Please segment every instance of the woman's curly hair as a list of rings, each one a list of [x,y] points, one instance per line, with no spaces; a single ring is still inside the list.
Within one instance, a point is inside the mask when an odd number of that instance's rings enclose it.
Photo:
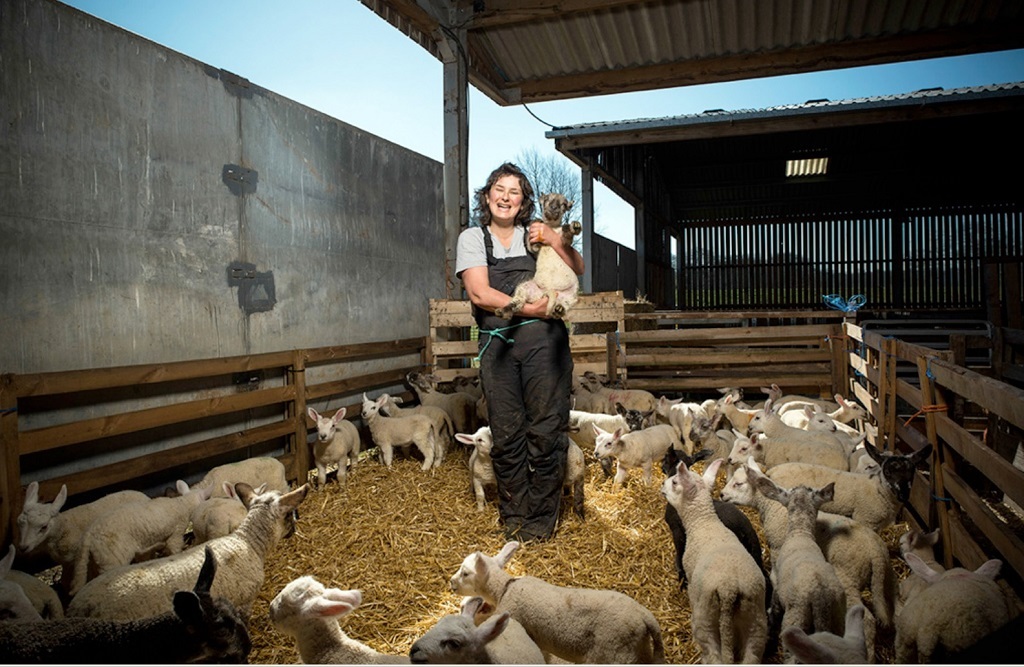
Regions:
[[[475,191],[475,204],[474,209],[481,226],[488,226],[491,221],[491,215],[487,200],[487,194],[496,181],[505,176],[514,176],[518,178],[523,196],[522,204],[515,223],[526,226],[534,219],[534,191],[528,179],[519,167],[511,163],[506,162],[491,172],[484,186]]]

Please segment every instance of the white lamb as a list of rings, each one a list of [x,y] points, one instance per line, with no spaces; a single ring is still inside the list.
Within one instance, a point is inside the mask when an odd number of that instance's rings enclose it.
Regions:
[[[11,545],[6,556],[0,560],[0,626],[4,625],[3,621],[43,621],[41,613],[29,598],[27,593],[19,583],[9,577],[16,553],[15,547]]]
[[[596,435],[592,425],[596,425],[606,431],[611,432],[621,428],[627,433],[631,430],[624,417],[618,414],[596,413],[573,409],[569,413],[569,430],[568,435],[570,439],[586,452],[592,452],[596,442]]]
[[[511,618],[510,613],[492,614],[477,626],[475,616],[484,603],[483,598],[476,596],[464,600],[459,613],[444,616],[424,634],[413,643],[410,650],[411,663],[444,664],[545,664],[545,656],[518,622]]]
[[[107,571],[133,562],[140,554],[158,552],[170,555],[181,552],[184,547],[184,535],[194,509],[202,502],[210,498],[212,489],[190,489],[184,481],[177,480],[178,497],[156,497],[142,503],[134,503],[114,509],[97,518],[90,526],[83,538],[70,591],[74,596],[86,582]]]
[[[232,487],[241,482],[255,488],[266,482],[266,489],[285,494],[290,488],[287,479],[285,467],[281,461],[273,457],[254,457],[218,466],[208,471],[201,481],[192,486],[196,489],[211,489],[211,497],[226,497],[222,484],[226,482]]]
[[[52,503],[40,503],[38,497],[39,484],[33,480],[27,487],[23,509],[17,519],[19,531],[18,549],[24,553],[30,553],[37,550],[44,552],[52,561],[61,566],[60,588],[68,593],[74,580],[74,571],[83,537],[90,524],[98,517],[111,510],[128,504],[148,501],[150,497],[140,491],[126,490],[106,495],[94,501],[60,512],[67,499],[67,488],[64,484]]]
[[[342,407],[330,418],[321,416],[314,408],[310,407],[306,411],[317,427],[317,438],[314,444],[313,457],[317,472],[318,486],[323,487],[326,482],[328,465],[337,465],[337,478],[340,485],[346,486],[349,466],[353,468],[357,465],[360,448],[360,438],[358,430],[352,422],[345,419],[347,408]]]
[[[1002,591],[995,580],[1003,563],[997,559],[989,560],[973,572],[959,567],[940,572],[931,569],[913,553],[907,553],[905,560],[915,574],[921,577],[930,584],[908,600],[896,620],[895,662],[901,664],[941,662],[948,653],[962,651],[1010,621],[1012,616]]]
[[[769,468],[790,461],[813,463],[830,467],[845,471],[849,470],[849,459],[844,444],[830,432],[808,431],[790,426],[784,423],[773,409],[770,399],[766,404],[763,424],[750,427],[751,433],[759,432],[765,435],[762,443],[764,447],[764,464]]]
[[[767,638],[767,619],[765,609],[765,580],[761,569],[734,533],[722,523],[714,509],[711,494],[722,459],[717,459],[708,465],[703,476],[699,476],[680,461],[675,474],[662,483],[662,494],[678,514],[688,537],[681,562],[689,583],[687,589],[692,611],[691,618],[692,633],[701,650],[701,661],[706,664],[729,663],[759,663],[762,659]]]
[[[645,485],[650,485],[652,478],[652,472],[654,464],[661,461],[670,447],[684,452],[683,446],[674,428],[666,424],[660,424],[637,431],[625,433],[620,428],[610,434],[593,423],[592,427],[595,433],[595,443],[594,456],[598,458],[609,456],[615,457],[617,464],[613,486],[623,485],[630,469],[638,468],[642,470]]]
[[[896,578],[889,555],[888,546],[878,533],[848,517],[818,511],[814,536],[826,559],[835,569],[847,595],[847,607],[863,602],[862,591],[870,590],[870,601],[867,605],[873,618],[886,627],[892,624],[896,585]],[[780,548],[787,532],[788,520],[786,508],[780,503],[765,496],[754,485],[753,478],[763,474],[752,457],[747,463],[735,469],[721,492],[721,498],[725,501],[754,507],[759,513],[764,536],[772,553]],[[869,654],[873,652],[875,628],[874,619],[867,625]]]
[[[214,497],[201,502],[193,511],[191,516],[194,544],[198,544],[230,534],[244,521],[248,511],[237,494],[233,486],[225,482],[222,486],[223,491],[229,497]],[[267,484],[263,483],[253,491],[258,495],[265,493]]]
[[[362,593],[358,590],[344,590],[325,587],[313,577],[308,575],[297,578],[285,586],[271,602],[269,612],[270,619],[277,631],[294,639],[302,662],[306,664],[402,664],[410,662],[405,656],[383,654],[362,643],[347,636],[339,625],[339,618],[359,607],[362,602]]]
[[[454,441],[455,428],[447,412],[438,406],[430,405],[420,405],[403,408],[399,405],[404,401],[399,397],[383,394],[389,397],[382,411],[388,416],[402,417],[416,414],[426,416],[433,421],[439,444],[446,453],[450,446]]]
[[[508,304],[494,311],[496,316],[503,319],[510,319],[521,310],[526,303],[534,303],[544,297],[548,298],[546,317],[565,319],[578,300],[580,287],[579,278],[551,246],[539,243],[531,244],[530,250],[536,254],[536,266],[534,275],[531,279],[520,282],[516,287]],[[562,225],[562,218],[575,204],[560,193],[540,194],[539,200],[542,222],[551,229],[550,233],[561,235],[564,244],[571,245],[573,235],[581,228],[578,222],[568,225]]]
[[[729,421],[733,428],[744,434],[748,432],[750,422],[761,410],[750,408],[744,408],[738,405],[739,401],[734,394],[727,394],[718,400],[718,410]]]
[[[832,482],[817,490],[801,485],[790,489],[783,488],[767,477],[755,477],[755,483],[761,493],[787,507],[788,524],[786,536],[779,548],[772,550],[772,580],[774,588],[773,610],[775,614],[782,613],[781,628],[797,627],[808,633],[822,632],[841,633],[846,609],[846,592],[833,567],[827,561],[814,537],[818,509],[833,496]]]
[[[905,559],[908,554],[913,553],[926,565],[932,570],[940,573],[945,571],[945,567],[935,559],[934,548],[938,541],[939,535],[939,529],[926,533],[911,528],[900,537],[899,544],[900,553]],[[899,598],[897,602],[897,614],[901,611],[903,604],[918,592],[927,587],[929,582],[912,571],[899,585]]]
[[[496,488],[497,484],[490,455],[493,443],[490,427],[483,426],[473,434],[456,434],[457,440],[473,447],[469,461],[472,489],[476,498],[478,511],[483,511],[486,503],[486,489]],[[580,518],[584,517],[584,498],[585,462],[582,450],[574,443],[570,441],[567,454],[567,462],[563,487],[571,494],[573,501],[573,509]]]
[[[173,592],[187,587],[195,578],[204,559],[204,547],[210,547],[219,565],[219,573],[212,590],[212,595],[225,597],[234,604],[246,619],[251,615],[252,606],[263,584],[265,557],[278,541],[294,532],[294,512],[310,490],[307,484],[284,495],[272,490],[257,496],[248,484],[238,483],[235,490],[250,510],[245,520],[233,533],[193,547],[174,555],[122,567],[105,573],[87,583],[72,600],[65,615],[115,619],[140,619],[169,610]]]
[[[443,393],[437,390],[438,379],[436,375],[411,372],[405,378],[416,395],[420,404],[439,407],[448,413],[455,431],[466,433],[473,432],[476,428],[476,409],[477,397],[463,392]]]
[[[373,442],[379,447],[385,466],[391,468],[394,446],[415,445],[423,456],[424,460],[421,469],[425,471],[440,465],[443,460],[443,453],[438,446],[435,428],[430,418],[422,415],[412,415],[405,417],[386,417],[381,411],[388,397],[385,393],[375,400],[370,400],[364,392],[361,416],[369,428]]]
[[[691,454],[695,449],[695,442],[692,436],[692,431],[696,420],[702,418],[711,421],[718,413],[717,401],[710,399],[702,403],[688,402],[683,402],[679,399],[669,399],[662,395],[658,400],[655,408],[658,415],[662,417],[675,428],[684,445],[686,451]]]
[[[653,394],[647,391],[638,389],[615,389],[605,386],[598,375],[591,371],[587,371],[580,378],[582,387],[597,397],[595,402],[600,406],[600,410],[593,410],[616,415],[615,403],[621,403],[626,409],[637,410],[644,413],[656,410],[658,401]]]
[[[211,596],[210,591],[217,569],[212,553],[207,551],[193,589],[173,591],[173,601],[168,602],[169,610],[143,619],[121,621],[74,617],[36,622],[0,623],[0,649],[6,662],[36,664],[122,664],[214,662],[243,663],[247,661],[251,643],[246,623],[235,608],[226,600]]]
[[[660,626],[652,613],[632,598],[618,591],[557,586],[531,576],[512,577],[503,569],[520,544],[514,541],[507,543],[494,558],[477,551],[467,556],[458,570],[451,578],[451,590],[457,594],[481,597],[494,608],[495,615],[507,612],[520,623],[542,651],[576,663],[631,664],[665,662]]]
[[[817,403],[807,402],[802,405],[798,402],[780,405],[778,413],[785,423],[800,428],[805,428],[808,417],[807,409],[813,412],[820,412],[826,415],[831,419],[842,424],[847,424],[855,420],[867,420],[869,416],[866,410],[858,403],[851,401],[847,401],[839,394],[834,394],[839,407],[835,410],[827,412]]]
[[[865,664],[869,662],[866,649],[864,626],[865,607],[861,604],[855,604],[846,611],[844,635],[840,636],[826,631],[818,632],[808,635],[799,627],[789,627],[781,633],[781,640],[783,645],[799,664]]]

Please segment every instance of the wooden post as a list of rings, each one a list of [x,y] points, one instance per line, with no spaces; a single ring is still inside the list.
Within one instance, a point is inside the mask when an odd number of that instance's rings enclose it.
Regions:
[[[929,368],[930,358],[918,356],[917,361],[918,373],[928,441],[932,446],[932,472],[931,476],[932,510],[928,519],[929,525],[933,525],[937,517],[943,546],[943,564],[948,569],[952,567],[952,536],[950,531],[949,508],[945,500],[946,492],[943,477],[944,466],[948,459],[952,471],[954,462],[946,454],[942,445],[938,439],[935,414],[927,409],[932,406],[945,405],[944,401],[931,380]]]
[[[5,373],[0,379],[0,440],[4,452],[0,456],[0,544],[7,545],[14,536],[15,518],[20,511],[23,500],[21,496],[20,451],[15,375]]]
[[[896,440],[897,402],[897,385],[896,368],[898,360],[896,339],[886,339],[883,344],[885,346],[887,363],[884,370],[883,381],[887,391],[884,395],[885,405],[882,411],[884,418],[879,424],[883,429],[886,449],[895,451]],[[880,402],[884,398],[880,391]]]
[[[305,366],[307,355],[306,350],[294,350],[294,360],[291,368],[286,370],[295,389],[295,398],[290,404],[294,413],[289,416],[295,421],[295,431],[292,438],[293,460],[292,470],[288,471],[289,480],[294,479],[298,487],[306,482],[311,465],[310,449],[307,436],[308,432],[307,422]]]

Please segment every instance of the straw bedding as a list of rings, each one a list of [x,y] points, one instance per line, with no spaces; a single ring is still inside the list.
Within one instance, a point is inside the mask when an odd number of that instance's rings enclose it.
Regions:
[[[278,633],[268,619],[269,602],[285,585],[301,575],[311,575],[329,587],[362,589],[364,604],[341,620],[343,630],[350,636],[384,653],[407,654],[413,642],[442,616],[457,612],[461,597],[450,592],[448,581],[466,555],[478,550],[494,555],[505,543],[494,502],[478,513],[470,487],[466,450],[452,450],[442,466],[431,473],[420,470],[420,461],[397,455],[391,471],[368,456],[350,474],[346,490],[331,479],[323,489],[310,493],[300,508],[296,535],[279,543],[268,557],[264,582],[249,625],[254,647],[249,657],[251,663],[292,663],[300,661],[293,640]],[[690,608],[685,589],[680,591],[673,563],[674,547],[663,517],[665,503],[658,490],[663,476],[657,469],[651,486],[644,486],[638,471],[632,472],[624,488],[614,492],[596,462],[588,464],[585,519],[581,521],[564,501],[561,524],[553,540],[524,544],[507,565],[511,574],[537,576],[555,584],[622,591],[650,609],[661,624],[667,663],[698,663],[701,654],[690,633]],[[894,526],[884,533],[893,555],[898,555],[896,541],[906,526]],[[780,655],[766,656],[766,662],[778,664]],[[756,512],[745,507],[756,527]],[[877,656],[884,662],[886,657],[884,647]]]

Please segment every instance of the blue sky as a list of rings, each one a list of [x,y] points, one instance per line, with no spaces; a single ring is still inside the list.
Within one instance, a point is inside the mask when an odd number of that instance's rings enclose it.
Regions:
[[[69,5],[205,63],[239,75],[264,88],[439,161],[443,159],[442,63],[356,0],[249,0],[245,2],[211,2],[207,0],[62,0]],[[824,98],[835,100],[907,92],[933,87],[953,88],[1024,80],[1024,49],[986,54],[624,94],[528,105],[541,122],[521,106],[501,107],[470,86],[469,188],[479,188],[492,168],[530,149],[557,156],[553,141],[544,137],[549,125],[562,126],[584,123],[673,116],[713,109],[754,109]],[[600,186],[595,191],[596,231],[633,248],[633,209]]]

